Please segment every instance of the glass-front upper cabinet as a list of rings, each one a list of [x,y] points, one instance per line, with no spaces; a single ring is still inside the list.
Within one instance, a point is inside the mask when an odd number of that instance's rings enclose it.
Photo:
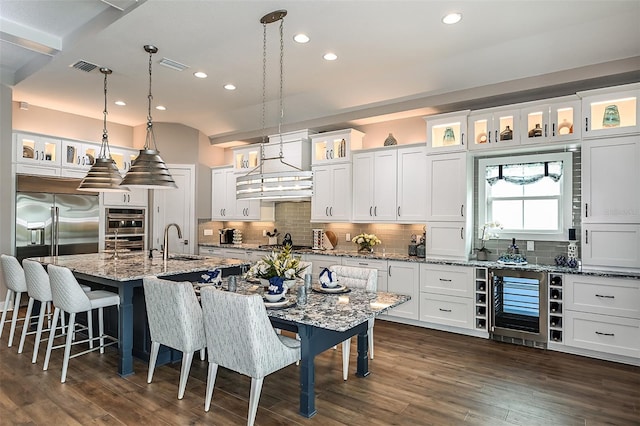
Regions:
[[[61,140],[40,136],[17,133],[15,136],[16,158],[16,162],[21,163],[26,163],[44,165],[55,165],[60,166],[60,158]]]
[[[559,98],[542,102],[531,103],[521,109],[521,121],[523,129],[520,136],[520,140],[521,144],[532,144],[560,142],[578,140],[581,138],[581,128],[578,124],[580,117],[580,100],[575,96],[569,96],[565,98]]]
[[[130,168],[133,162],[139,154],[139,150],[132,149],[119,147],[110,147],[110,154],[116,165],[118,169],[121,173],[126,173]]]
[[[351,151],[361,149],[364,133],[358,131],[353,129],[342,130],[334,131],[311,135],[312,155],[312,165],[333,162],[342,162],[351,160]]]
[[[628,85],[577,93],[582,99],[582,112],[583,118],[582,125],[584,138],[593,138],[636,133],[640,131],[640,111],[638,107],[640,96],[640,82]]]
[[[515,109],[506,109],[502,110],[490,109],[473,112],[469,117],[469,149],[474,150],[495,148],[516,145],[520,144],[520,129],[519,110]]]
[[[467,150],[468,141],[467,132],[467,118],[470,111],[466,110],[457,112],[423,117],[427,125],[427,151],[432,152],[448,152],[463,151]]]
[[[250,147],[239,148],[233,150],[234,166],[235,172],[243,171],[247,172],[257,167],[261,158],[261,144],[257,144]]]
[[[61,160],[63,167],[83,169],[88,170],[94,163],[99,154],[100,146],[95,144],[64,140],[62,142],[62,151],[63,155]]]

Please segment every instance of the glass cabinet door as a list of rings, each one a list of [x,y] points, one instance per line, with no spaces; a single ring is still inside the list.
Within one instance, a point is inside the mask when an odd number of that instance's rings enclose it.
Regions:
[[[468,140],[467,131],[467,119],[468,111],[464,111],[455,113],[424,117],[427,123],[427,151],[445,152],[462,151],[467,149]]]
[[[640,118],[638,104],[638,100],[640,97],[640,85],[636,84],[634,85],[628,85],[629,90],[612,93],[603,93],[600,91],[584,92],[582,105],[583,119],[582,125],[584,138],[592,138],[613,135],[620,135],[638,132],[640,129]]]
[[[364,134],[353,129],[346,129],[337,131],[327,132],[311,135],[312,155],[312,164],[320,164],[329,162],[344,161],[349,161],[351,158],[351,150],[362,149],[362,141]]]
[[[520,143],[519,126],[519,110],[506,110],[502,111],[488,110],[484,110],[486,111],[473,114],[469,117],[469,121],[470,143],[469,147],[471,150],[484,149],[488,149],[511,145],[516,145]]]
[[[550,114],[551,132],[550,137],[552,141],[577,140],[581,138],[581,126],[577,125],[580,117],[580,105],[579,101],[568,102],[556,104],[552,104],[550,108]]]
[[[234,150],[234,168],[238,171],[249,171],[254,168],[258,166],[261,155],[260,145],[259,147],[245,148]]]
[[[32,135],[16,134],[16,161],[22,163],[26,163],[46,165],[60,165],[59,153],[62,141],[45,137]]]

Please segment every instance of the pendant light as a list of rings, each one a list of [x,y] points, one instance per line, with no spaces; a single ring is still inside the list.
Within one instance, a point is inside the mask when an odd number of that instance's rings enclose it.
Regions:
[[[120,185],[122,178],[114,160],[112,159],[109,147],[107,125],[107,78],[113,71],[107,68],[100,68],[100,72],[104,75],[104,89],[103,132],[101,145],[99,154],[85,177],[79,185],[78,190],[84,191],[103,192],[127,192],[129,189]]]
[[[287,10],[278,10],[261,17],[260,22],[263,26],[263,64],[262,87],[262,123],[263,137],[261,145],[261,153],[260,164],[244,176],[236,178],[236,199],[285,200],[301,200],[308,199],[313,195],[312,187],[313,175],[311,171],[303,170],[285,161],[283,153],[282,126],[284,116],[283,93],[284,74],[283,69],[284,58],[283,19],[287,14]],[[265,125],[266,97],[266,53],[267,37],[266,32],[267,24],[280,21],[279,31],[280,39],[280,75],[279,98],[279,112],[278,133],[280,146],[279,155],[275,157],[265,158],[264,146],[266,142]],[[283,171],[268,173],[264,172],[265,161],[277,161],[291,169]]]
[[[158,51],[157,47],[150,45],[145,45],[144,49],[149,55],[149,82],[148,105],[148,112],[145,145],[139,152],[138,157],[133,161],[129,170],[122,181],[121,185],[128,186],[151,189],[175,189],[177,187],[157,148],[153,126],[151,111],[152,93],[151,89],[152,77],[152,56]]]

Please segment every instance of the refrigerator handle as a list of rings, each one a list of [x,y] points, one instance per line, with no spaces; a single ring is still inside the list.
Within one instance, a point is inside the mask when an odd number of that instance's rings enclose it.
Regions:
[[[59,207],[51,207],[52,221],[52,231],[51,254],[53,256],[58,256],[59,254]]]

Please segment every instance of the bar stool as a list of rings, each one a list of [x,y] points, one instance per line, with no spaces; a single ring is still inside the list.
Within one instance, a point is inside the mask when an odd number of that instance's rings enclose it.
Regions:
[[[53,301],[55,307],[51,329],[49,337],[43,370],[47,370],[52,349],[59,349],[63,345],[53,346],[57,321],[61,311],[69,313],[69,324],[66,338],[61,379],[61,383],[65,383],[69,359],[100,349],[103,354],[105,347],[118,343],[118,339],[105,335],[104,331],[103,308],[110,306],[119,306],[119,295],[117,294],[102,290],[84,292],[69,268],[53,265],[47,265]],[[86,312],[88,317],[91,317],[93,309],[98,309],[99,331],[99,336],[75,342],[76,331],[75,317],[78,312]],[[90,342],[100,339],[100,346],[70,355],[72,345]],[[105,344],[105,338],[113,341]]]
[[[15,298],[8,343],[8,347],[12,346],[13,339],[15,332],[17,322],[26,320],[23,318],[19,318],[19,310],[21,297],[22,293],[27,292],[27,288],[24,271],[19,262],[15,257],[3,254],[0,257],[5,282],[8,288],[0,323],[0,338],[4,327],[7,313],[10,303],[10,299],[13,294]]]
[[[51,310],[52,300],[51,286],[49,280],[49,276],[41,263],[27,259],[24,259],[23,266],[29,299],[25,321],[19,346],[18,353],[22,353],[27,334],[35,334],[34,348],[32,359],[32,363],[36,363],[42,333],[51,330],[51,318],[52,314]],[[39,311],[36,331],[28,331],[32,321],[37,315],[31,315],[33,307],[35,301],[40,302],[41,306]],[[47,328],[43,328],[45,316],[48,316],[48,324]],[[62,318],[62,329],[65,329],[64,315]]]

